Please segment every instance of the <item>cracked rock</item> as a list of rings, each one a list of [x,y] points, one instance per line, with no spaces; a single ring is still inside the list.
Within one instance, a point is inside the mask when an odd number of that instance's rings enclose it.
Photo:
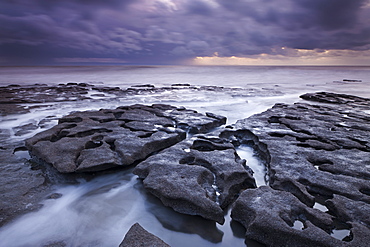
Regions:
[[[214,115],[206,116],[191,110],[165,105],[154,105],[150,106],[140,105],[134,105],[125,107],[119,107],[114,110],[103,109],[98,111],[75,112],[60,119],[59,124],[26,140],[26,146],[34,159],[51,164],[60,172],[64,173],[79,172],[93,172],[118,167],[133,165],[154,153],[171,146],[186,138],[186,130],[190,130],[195,133],[208,131],[225,123],[226,118]]]
[[[297,103],[293,105],[277,104],[272,108],[264,112],[237,122],[234,127],[239,131],[243,130],[249,133],[247,137],[260,155],[265,161],[268,167],[269,185],[273,190],[264,188],[252,193],[262,193],[261,198],[267,195],[276,203],[276,207],[290,206],[298,203],[283,198],[290,198],[289,193],[282,194],[274,190],[289,192],[293,195],[302,203],[300,207],[307,211],[317,202],[329,209],[326,213],[333,218],[332,229],[337,225],[343,225],[351,233],[342,241],[335,241],[329,236],[320,238],[315,246],[360,246],[368,241],[369,223],[364,216],[368,214],[370,201],[370,124],[370,99],[366,99],[348,95],[329,93],[318,93],[304,96],[305,99],[323,102],[326,104],[313,105],[305,103]],[[241,216],[235,212],[234,216],[247,227],[247,236],[268,245],[274,246],[271,239],[285,236],[288,244],[294,238],[301,238],[302,232],[279,230],[280,218],[273,220],[267,221],[260,217]],[[237,207],[246,206],[245,210],[257,207],[253,203],[256,196],[250,192],[245,192]],[[305,229],[307,240],[301,240],[308,243],[321,236],[320,230],[316,230],[311,235],[307,234],[312,230]],[[306,227],[313,224],[327,232],[324,228],[306,217],[303,221]],[[280,217],[282,208],[273,214]],[[257,231],[251,225],[262,226]],[[266,232],[263,228],[270,229]]]
[[[256,189],[250,189],[243,192],[235,203],[232,210],[232,218],[242,224],[246,229],[246,237],[255,240],[268,246],[330,246],[334,247],[341,246],[362,246],[370,241],[370,230],[364,226],[358,223],[348,223],[348,227],[351,228],[351,233],[344,241],[338,240],[330,235],[331,231],[335,229],[334,217],[328,214],[306,206],[290,193],[285,191],[278,191],[266,186],[262,186]],[[298,228],[293,226],[297,221],[301,222],[302,227]]]
[[[142,162],[132,171],[143,180],[144,187],[151,193],[160,199],[164,205],[171,207],[178,212],[191,215],[199,215],[207,219],[214,220],[222,224],[224,221],[224,214],[223,210],[232,203],[241,191],[247,188],[256,188],[255,182],[252,176],[252,172],[245,164],[245,160],[240,159],[229,139],[208,135],[197,135],[192,138],[181,142],[153,156]]]

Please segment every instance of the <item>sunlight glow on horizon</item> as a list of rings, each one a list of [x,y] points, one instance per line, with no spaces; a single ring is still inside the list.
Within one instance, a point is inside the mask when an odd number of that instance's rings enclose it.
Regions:
[[[263,53],[258,55],[253,55],[246,57],[231,56],[227,57],[219,56],[219,52],[214,52],[213,56],[196,57],[192,60],[192,64],[197,65],[271,65],[333,65],[352,66],[350,65],[366,66],[370,66],[370,50],[362,51],[336,50],[321,50],[317,49],[313,50],[303,49],[295,49],[284,47],[272,49],[272,54]]]

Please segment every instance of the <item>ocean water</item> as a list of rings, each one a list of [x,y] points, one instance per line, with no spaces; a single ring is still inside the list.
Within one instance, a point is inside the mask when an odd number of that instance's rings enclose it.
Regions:
[[[317,87],[321,89],[332,90],[346,91],[350,88],[355,92],[362,94],[363,90],[356,90],[353,86],[347,87],[343,79],[362,80],[362,84],[354,83],[358,86],[364,86],[369,84],[370,66],[336,66],[332,67],[328,66],[104,66],[76,66],[70,67],[66,66],[54,67],[0,67],[0,85],[44,83],[52,85],[69,82],[85,82],[95,84],[104,84],[108,86],[116,85],[122,87],[127,87],[134,84],[154,84],[158,86],[176,83],[188,83],[194,85],[215,85],[229,87],[233,87],[258,86],[267,87],[278,85],[287,90],[301,90],[307,87]]]
[[[350,94],[370,98],[370,67],[283,67],[239,66],[108,66],[106,67],[0,67],[0,87],[11,84],[28,85],[39,83],[52,85],[71,82],[86,83],[105,86],[117,86],[124,89],[134,85],[149,84],[159,87],[180,83],[186,83],[196,86],[222,86],[226,90],[198,90],[164,91],[139,95],[133,95],[117,99],[109,95],[91,101],[48,103],[44,107],[31,109],[30,113],[0,117],[0,130],[9,133],[10,141],[21,141],[56,124],[57,118],[77,110],[96,110],[102,108],[114,108],[121,105],[163,103],[190,108],[203,113],[210,112],[226,116],[229,124],[265,110],[277,103],[292,103],[301,101],[299,95],[309,92],[326,91]],[[145,192],[140,181],[132,173],[132,168],[115,173],[98,176],[91,180],[80,180],[78,184],[59,184],[54,188],[54,193],[60,193],[62,197],[43,201],[44,206],[38,211],[22,215],[12,222],[0,228],[0,247],[21,246],[44,246],[57,243],[67,246],[118,246],[131,225],[138,222],[146,229],[159,237],[172,246],[245,246],[243,227],[230,219],[229,210],[225,212],[226,223],[222,225],[194,216],[181,215],[162,205],[160,201]],[[255,156],[251,147],[239,147],[238,153],[255,172],[258,185],[264,185],[265,169]],[[25,125],[31,123],[37,125],[44,119],[51,116],[55,119],[46,123],[43,128],[39,128],[20,136],[15,134],[14,127]],[[251,93],[247,95],[238,94],[236,88],[248,89]],[[247,242],[248,246],[259,246],[255,243]]]

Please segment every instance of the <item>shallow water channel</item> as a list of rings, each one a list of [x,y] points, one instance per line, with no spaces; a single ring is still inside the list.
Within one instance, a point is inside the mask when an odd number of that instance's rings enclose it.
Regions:
[[[177,213],[170,208],[163,206],[161,202],[143,189],[142,182],[132,173],[132,168],[111,174],[102,175],[89,181],[81,180],[75,185],[61,184],[55,190],[52,199],[48,199],[43,202],[44,206],[38,211],[22,216],[14,222],[2,228],[0,232],[0,246],[41,246],[59,243],[68,246],[118,246],[131,225],[138,222],[146,229],[159,237],[172,246],[189,246],[189,242],[193,246],[244,246],[244,228],[238,223],[231,220],[229,209],[225,214],[226,221],[224,226],[197,216],[188,216]]]
[[[69,181],[60,180],[55,186],[51,196],[42,202],[43,206],[40,210],[18,217],[15,221],[0,228],[0,247],[53,246],[118,246],[131,226],[137,222],[141,224],[145,229],[159,237],[172,246],[200,246],[245,246],[245,228],[230,218],[230,209],[225,210],[225,221],[223,225],[199,217],[180,214],[168,207],[163,206],[159,199],[146,192],[140,179],[132,173],[132,168],[97,176],[89,180],[85,179],[79,179],[76,184]],[[254,155],[252,148],[242,145],[237,150],[238,154],[247,161],[247,165],[252,168],[258,185],[264,184],[264,177],[265,169]],[[23,115],[3,123],[2,127],[22,125],[28,116],[30,121],[39,121],[51,113],[55,114],[57,110],[53,108],[49,112],[43,111],[39,116],[35,114]],[[19,157],[25,159],[30,158],[27,151],[21,150],[14,153]],[[13,136],[14,140],[24,139],[40,131],[40,129],[23,136]],[[70,106],[59,105],[62,114],[70,109]],[[247,246],[260,246],[259,244],[249,241]],[[55,124],[54,120],[49,123],[48,128]],[[79,108],[87,108],[83,104]]]

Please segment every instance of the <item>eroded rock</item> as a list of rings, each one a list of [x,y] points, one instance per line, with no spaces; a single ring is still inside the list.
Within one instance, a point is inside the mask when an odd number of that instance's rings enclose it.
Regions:
[[[144,159],[153,153],[169,147],[186,138],[186,130],[194,133],[207,131],[226,122],[226,118],[214,115],[206,116],[191,110],[165,105],[146,106],[142,105],[135,105],[124,107],[120,107],[114,110],[108,110],[104,109],[97,111],[76,112],[64,117],[59,120],[59,124],[26,140],[26,145],[32,156],[54,166],[61,173],[82,172],[94,172],[120,166],[128,166]]]
[[[331,216],[335,223],[331,224],[332,229],[337,225],[343,225],[350,231],[350,235],[343,241],[334,241],[332,236],[320,237],[316,246],[359,246],[368,241],[369,223],[361,218],[368,212],[368,206],[370,202],[370,154],[370,117],[368,113],[370,109],[370,100],[353,96],[329,93],[317,93],[304,98],[327,103],[323,105],[314,105],[303,103],[297,103],[293,105],[277,104],[267,111],[239,121],[235,125],[236,129],[249,133],[246,137],[265,160],[269,171],[269,184],[273,189],[289,192],[293,195],[302,203],[300,207],[307,211],[316,203],[321,203],[330,210],[326,213]],[[322,235],[318,229],[313,231],[312,224],[328,233],[320,224],[326,222],[318,218],[314,221],[306,216],[300,221],[309,228],[300,232],[277,229],[282,222],[280,218],[276,218],[269,223],[260,217],[253,218],[247,215],[245,219],[239,216],[235,218],[247,227],[247,236],[268,245],[273,244],[271,238],[286,238],[287,244],[295,238],[301,239],[304,232],[307,243]],[[260,190],[260,198],[266,197],[273,197],[277,208],[284,211],[284,205],[297,204],[283,198],[290,198],[289,193],[280,193],[266,188]],[[245,204],[245,210],[256,207],[256,195],[245,191],[244,200],[237,208]],[[250,225],[265,226],[258,230]],[[275,217],[280,217],[282,213],[274,212]],[[263,228],[269,229],[269,234]],[[234,216],[240,214],[235,212]]]
[[[256,189],[250,189],[243,192],[238,199],[235,204],[232,211],[232,218],[237,221],[243,224],[246,229],[246,237],[252,239],[256,240],[269,246],[340,246],[362,246],[370,240],[370,230],[364,226],[358,223],[348,223],[352,230],[349,236],[345,238],[345,241],[338,240],[329,234],[336,229],[336,225],[334,221],[334,217],[319,210],[308,207],[290,193],[285,191],[278,191],[266,186],[262,186]],[[302,225],[296,228],[295,225]],[[300,221],[300,224],[295,223]]]
[[[247,188],[252,188],[256,187],[255,182],[252,176],[252,172],[245,164],[245,160],[240,159],[229,139],[222,138],[211,135],[198,135],[177,144],[153,156],[142,162],[132,171],[139,176],[143,181],[144,187],[151,193],[157,197],[167,206],[171,207],[178,212],[191,215],[199,215],[207,219],[214,220],[222,224],[224,221],[224,214],[223,209],[230,205],[241,191]]]
[[[162,247],[170,247],[169,245],[159,238],[145,230],[139,223],[135,223],[130,229],[125,236],[123,240],[120,244],[119,247],[141,247],[145,246]]]
[[[51,190],[47,183],[46,175],[41,171],[32,169],[27,165],[24,164],[26,159],[19,155],[24,149],[22,142],[10,143],[9,135],[0,131],[0,170],[1,174],[0,185],[0,227],[9,222],[21,214],[37,210],[43,205],[40,202]]]

